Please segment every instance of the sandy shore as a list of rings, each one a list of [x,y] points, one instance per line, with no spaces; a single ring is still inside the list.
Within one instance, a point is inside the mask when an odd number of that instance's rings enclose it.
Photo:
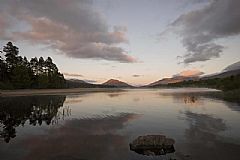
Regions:
[[[121,89],[115,88],[74,88],[72,89],[32,89],[14,90],[0,90],[0,96],[4,97],[13,96],[24,96],[41,95],[56,95],[73,94],[83,93],[94,92],[113,92],[122,91]]]

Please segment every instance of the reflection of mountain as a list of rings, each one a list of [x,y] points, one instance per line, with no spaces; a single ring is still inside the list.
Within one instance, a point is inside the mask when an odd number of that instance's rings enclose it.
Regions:
[[[179,144],[178,153],[176,154],[179,158],[177,159],[186,159],[185,155],[184,154],[188,154],[188,159],[200,160],[204,159],[205,160],[211,160],[215,159],[222,160],[228,159],[226,160],[238,160],[239,158],[240,145],[232,143],[226,141],[226,138],[222,137],[219,133],[223,131],[227,130],[227,127],[223,120],[219,118],[215,118],[209,115],[193,113],[189,111],[185,113],[187,117],[187,121],[191,124],[189,128],[185,130],[185,133],[186,143],[182,144]]]
[[[110,116],[95,118],[89,118],[68,120],[64,125],[58,128],[53,128],[49,130],[49,134],[45,136],[38,135],[30,137],[22,142],[21,146],[28,151],[27,157],[26,155],[25,160],[32,159],[33,156],[35,160],[45,160],[52,159],[63,160],[67,159],[92,160],[120,160],[129,159],[128,155],[129,148],[128,141],[127,137],[124,136],[117,132],[125,127],[126,123],[138,117],[138,115],[127,113],[114,116]]]
[[[29,120],[29,124],[34,126],[38,124],[38,125],[42,125],[43,121],[44,122],[48,125],[52,123],[53,122],[53,118],[56,117],[59,108],[62,107],[65,100],[65,96],[40,96],[36,97],[32,96],[34,97],[18,97],[4,98],[0,98],[0,122],[1,126],[3,126],[0,132],[0,137],[4,139],[8,143],[12,137],[13,139],[16,135],[16,130],[15,128],[21,125],[24,126],[24,124]]]

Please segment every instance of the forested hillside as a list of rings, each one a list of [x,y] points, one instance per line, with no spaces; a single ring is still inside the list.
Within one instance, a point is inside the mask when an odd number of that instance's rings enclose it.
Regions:
[[[217,78],[202,80],[194,81],[192,80],[175,83],[173,83],[165,85],[156,85],[152,87],[203,87],[219,89],[225,91],[231,90],[240,89],[240,75],[234,75],[236,76],[231,76],[223,78]]]

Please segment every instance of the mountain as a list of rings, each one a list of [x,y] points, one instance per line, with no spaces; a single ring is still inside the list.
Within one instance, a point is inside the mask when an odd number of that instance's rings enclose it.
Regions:
[[[66,80],[66,87],[69,88],[114,88],[114,86],[103,85],[99,84],[94,84],[88,83],[82,80],[76,79],[68,79],[70,80]]]
[[[75,79],[68,79],[68,81],[77,83],[86,84],[88,83],[83,80]]]
[[[163,85],[178,83],[180,82],[192,80],[195,81],[201,80],[205,80],[219,78],[224,78],[232,76],[240,75],[240,61],[238,62],[237,62],[228,66],[219,73],[215,73],[210,75],[208,75],[201,77],[197,76],[193,77],[183,76],[174,76],[171,78],[165,78],[152,83],[146,86],[147,87],[155,87]]]
[[[114,79],[111,79],[109,80],[108,81],[103,83],[102,85],[110,86],[121,87],[134,87],[124,82]]]
[[[240,61],[235,63],[234,63],[226,67],[223,71],[223,72],[236,70],[240,70]]]
[[[209,79],[220,78],[224,78],[237,75],[240,75],[240,61],[238,62],[237,62],[226,67],[226,68],[221,71],[223,72],[212,74],[214,75],[208,75],[201,78],[203,80]]]
[[[146,86],[151,87],[160,85],[164,85],[176,83],[184,81],[194,80],[198,80],[200,78],[198,77],[190,77],[178,76],[174,76],[176,77],[169,78],[165,78],[152,83]]]
[[[225,70],[222,72],[212,75],[208,75],[201,78],[201,80],[213,79],[218,78],[224,78],[237,75],[240,75],[240,69],[236,70],[225,71]]]

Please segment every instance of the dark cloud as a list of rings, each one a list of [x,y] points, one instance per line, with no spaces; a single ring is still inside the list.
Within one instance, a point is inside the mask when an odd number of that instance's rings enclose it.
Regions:
[[[125,63],[136,62],[135,58],[131,57],[123,48],[119,47],[119,44],[124,43],[128,43],[128,40],[126,36],[127,27],[119,26],[114,26],[111,32],[111,29],[102,15],[93,8],[91,1],[86,0],[82,1],[74,0],[70,3],[65,0],[50,0],[52,1],[44,0],[40,1],[36,0],[0,0],[1,4],[0,10],[0,14],[10,16],[14,23],[15,29],[10,30],[2,25],[7,20],[5,16],[1,16],[0,21],[1,26],[0,33],[2,35],[8,34],[11,39],[18,40],[26,40],[32,43],[48,45],[59,53],[74,58],[82,58],[103,59],[112,61],[127,62]],[[19,27],[21,26],[27,26],[25,27]]]
[[[209,2],[209,4],[202,8],[197,10],[192,11],[182,15],[173,22],[168,30],[174,31],[182,37],[182,45],[186,48],[188,53],[182,57],[185,64],[188,64],[200,61],[206,61],[211,59],[220,57],[221,53],[223,50],[224,46],[217,44],[214,42],[220,38],[225,38],[231,36],[238,35],[240,32],[240,0],[215,0]]]
[[[140,77],[144,75],[140,75],[136,74],[131,76],[136,77]]]

